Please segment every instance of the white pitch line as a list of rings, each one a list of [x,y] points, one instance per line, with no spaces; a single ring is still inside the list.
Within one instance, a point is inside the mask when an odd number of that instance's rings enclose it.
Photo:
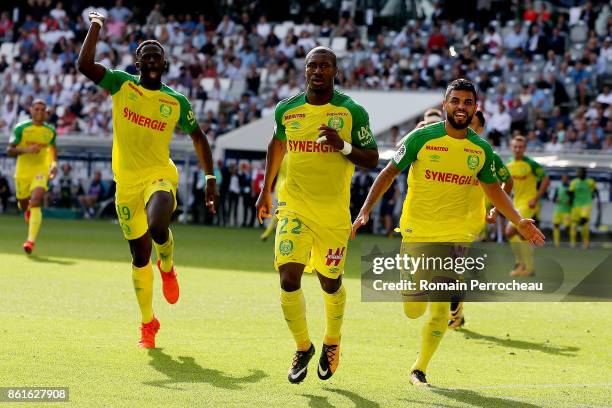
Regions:
[[[479,386],[473,387],[467,386],[463,386],[460,388],[448,388],[451,389],[463,390],[467,389],[471,390],[476,389],[502,389],[535,388],[551,388],[582,387],[586,388],[591,387],[612,387],[612,383],[596,383],[592,384],[512,384],[492,386]]]

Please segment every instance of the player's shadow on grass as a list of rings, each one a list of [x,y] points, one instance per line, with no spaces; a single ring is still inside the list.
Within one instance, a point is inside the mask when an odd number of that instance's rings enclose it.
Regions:
[[[359,395],[353,392],[341,389],[324,387],[323,390],[339,394],[347,398],[352,402],[353,402],[355,407],[364,408],[380,408],[380,404],[362,397]],[[308,394],[301,394],[309,399],[308,406],[312,408],[334,408],[334,405],[329,402],[329,397],[319,396]],[[339,406],[348,406],[344,403]]]
[[[66,261],[58,259],[46,257],[44,257],[36,255],[31,255],[30,254],[29,259],[35,262],[42,263],[49,263],[61,265],[72,265],[76,263],[73,261]]]
[[[164,388],[181,390],[181,387],[173,387],[174,384],[187,383],[207,383],[215,387],[230,390],[242,390],[244,385],[258,382],[268,376],[264,371],[258,370],[251,370],[249,375],[241,377],[234,377],[218,370],[205,368],[196,363],[194,357],[180,356],[175,360],[170,355],[163,353],[162,349],[151,349],[148,353],[151,358],[150,365],[156,370],[168,377],[166,380],[148,381],[143,384]]]
[[[557,346],[520,340],[514,340],[510,338],[503,338],[477,333],[467,329],[462,329],[458,332],[463,334],[466,339],[482,340],[497,344],[504,347],[519,349],[540,351],[544,353],[564,356],[575,357],[580,348],[572,346]]]
[[[506,399],[498,397],[486,396],[470,390],[464,389],[449,389],[434,387],[430,387],[431,391],[439,395],[441,395],[459,402],[474,406],[483,407],[508,408],[539,408],[540,406],[512,399]]]

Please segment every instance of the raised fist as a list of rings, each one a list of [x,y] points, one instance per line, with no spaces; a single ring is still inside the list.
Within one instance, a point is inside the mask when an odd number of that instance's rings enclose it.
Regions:
[[[98,23],[102,27],[105,21],[105,16],[100,13],[96,11],[93,11],[89,13],[89,21],[92,23]]]

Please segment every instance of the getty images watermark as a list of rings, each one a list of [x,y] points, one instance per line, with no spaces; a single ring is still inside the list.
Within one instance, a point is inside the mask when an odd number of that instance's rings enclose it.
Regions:
[[[612,275],[605,271],[612,270],[612,251],[608,248],[597,246],[587,251],[581,249],[545,247],[536,249],[530,268],[518,268],[511,248],[508,244],[486,243],[402,243],[397,242],[381,245],[365,245],[362,249],[361,275],[362,301],[451,301],[459,298],[470,301],[612,301]]]

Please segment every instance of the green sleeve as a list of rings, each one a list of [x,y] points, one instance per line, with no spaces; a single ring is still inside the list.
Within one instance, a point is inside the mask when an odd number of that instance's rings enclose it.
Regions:
[[[280,102],[276,105],[274,116],[275,116],[274,131],[274,137],[281,141],[286,141],[285,127],[282,122],[283,115],[286,109],[284,105],[281,105],[282,102]]]
[[[498,154],[494,152],[493,153],[494,161],[496,172],[497,178],[502,182],[507,182],[510,177],[510,173],[508,169],[504,164],[502,160]]]
[[[490,146],[487,142],[483,140],[484,143],[481,144],[482,149],[483,148],[485,156],[485,161],[483,166],[480,171],[477,175],[478,179],[482,182],[488,184],[497,182],[495,162],[493,152]]]
[[[429,139],[420,129],[415,129],[408,135],[391,160],[394,166],[402,171],[408,167],[417,159],[418,153],[421,148]]]
[[[25,126],[22,123],[21,125],[17,125],[14,129],[13,133],[10,138],[9,140],[9,144],[12,145],[17,145],[20,143]]]
[[[52,138],[49,144],[50,145],[55,146],[56,144],[56,137],[57,135],[56,130],[54,126],[49,124],[44,125],[52,132]]]
[[[351,143],[359,148],[370,149],[375,149],[377,145],[370,128],[369,119],[369,115],[363,107],[357,104],[349,104],[348,107],[351,114],[352,118]]]
[[[113,95],[120,89],[124,82],[131,80],[135,80],[133,76],[123,71],[107,69],[103,78],[97,85],[108,91]]]
[[[528,163],[530,166],[533,173],[536,177],[538,181],[541,181],[544,176],[546,176],[546,173],[543,167],[541,167],[538,163],[533,160],[529,158],[525,158]]]
[[[179,95],[178,99],[180,106],[180,114],[179,118],[178,125],[183,132],[190,134],[198,127],[198,124],[190,103],[184,95]]]

